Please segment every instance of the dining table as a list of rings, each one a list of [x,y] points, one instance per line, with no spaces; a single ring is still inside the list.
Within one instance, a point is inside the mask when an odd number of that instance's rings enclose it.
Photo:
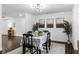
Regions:
[[[45,49],[43,49],[43,45],[47,40],[47,33],[42,33],[44,34],[40,36],[38,35],[34,35],[33,33],[33,42],[36,48],[37,46],[39,53],[41,53],[41,51]]]

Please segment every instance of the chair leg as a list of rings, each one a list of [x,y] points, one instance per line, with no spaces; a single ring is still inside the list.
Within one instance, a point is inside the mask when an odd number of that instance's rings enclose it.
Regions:
[[[25,46],[23,46],[23,52],[21,53],[25,54]]]
[[[33,54],[33,48],[31,48],[31,54]]]
[[[49,49],[50,51],[51,42],[50,38],[49,41]]]
[[[38,48],[37,46],[37,48],[37,55],[39,51]]]
[[[46,53],[48,53],[48,49],[47,44],[46,42]]]
[[[41,54],[41,50],[39,48],[39,54]]]

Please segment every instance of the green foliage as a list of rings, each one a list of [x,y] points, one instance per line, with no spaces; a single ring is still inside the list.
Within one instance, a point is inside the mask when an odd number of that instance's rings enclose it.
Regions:
[[[38,23],[37,23],[33,25],[32,29],[34,32],[38,30],[38,25],[39,27]]]
[[[71,24],[67,21],[64,20],[64,32],[68,35],[70,35],[72,33],[72,29]]]

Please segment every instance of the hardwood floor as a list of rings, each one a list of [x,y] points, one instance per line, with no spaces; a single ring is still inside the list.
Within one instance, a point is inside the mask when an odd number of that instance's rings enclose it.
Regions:
[[[74,50],[73,46],[71,45],[73,44],[66,44],[66,46],[65,50],[66,54],[79,54],[79,51],[78,50]]]
[[[72,44],[65,44],[65,53],[68,54],[73,54],[74,48],[73,50]]]
[[[71,43],[69,44],[65,42],[53,41],[52,42],[63,44],[65,44],[65,54],[79,54],[79,51],[78,50],[74,50],[72,44]]]
[[[79,54],[79,51],[74,50],[72,44],[68,44],[65,42],[53,41],[51,43],[63,44],[62,45],[64,44],[65,46],[65,54]],[[0,51],[1,54],[3,52],[1,51]]]

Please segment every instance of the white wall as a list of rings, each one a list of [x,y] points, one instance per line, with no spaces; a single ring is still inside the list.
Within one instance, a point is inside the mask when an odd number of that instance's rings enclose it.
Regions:
[[[15,23],[15,28],[14,26],[15,34],[15,35],[20,36],[22,36],[22,34],[28,32],[26,31],[32,30],[32,26],[33,24],[32,19],[33,21],[33,16],[31,14],[27,14],[27,12],[24,17],[16,17],[6,16],[7,20],[5,18],[4,20],[5,26],[4,24],[5,29],[4,29],[2,34],[7,34],[7,31],[9,27],[8,26],[9,22]]]
[[[16,19],[15,22],[17,25],[15,26],[16,34],[17,35],[23,35],[21,34],[28,32],[26,31],[31,31],[32,29],[33,23],[32,19],[33,21],[33,15],[25,13],[27,14],[24,15],[26,16],[20,19]]]
[[[5,34],[3,35],[7,34],[6,35],[8,34],[8,30],[9,26],[8,28],[9,23],[15,23],[15,27],[14,28],[16,37],[17,36],[22,36],[22,34],[28,32],[26,31],[32,30],[33,20],[32,22],[33,18],[34,20],[33,15],[26,13],[25,16],[21,17],[16,17],[8,16],[4,16],[6,17],[1,20],[0,18],[0,48],[1,50],[2,48],[2,35]],[[0,7],[0,16],[1,18],[1,11],[2,13],[1,8],[1,4]]]
[[[69,12],[64,12],[56,13],[52,14],[54,13],[50,14],[38,15],[35,20],[37,23],[39,19],[43,19],[54,18],[54,21],[56,19],[55,18],[60,17],[64,17],[65,19],[63,20],[66,20],[70,22],[71,24],[72,16],[72,11],[67,11]],[[52,40],[65,42],[67,41],[67,37],[65,33],[63,33],[64,29],[62,28],[56,28],[55,22],[56,23],[55,21],[54,23],[54,28],[49,28],[48,30],[52,33],[51,34],[52,38],[51,36]],[[41,28],[43,29],[39,29],[42,30],[46,29],[48,28]]]
[[[1,36],[2,30],[2,22],[1,18],[2,14],[1,15],[2,11],[1,4],[0,5],[0,51],[2,47],[2,44]]]
[[[34,21],[33,21],[35,16],[30,14],[26,14],[25,25],[25,32],[30,31],[32,31],[32,27],[34,23]]]
[[[73,46],[75,50],[78,50],[77,40],[79,40],[79,5],[74,5],[73,8],[73,15],[72,28],[72,32],[73,36],[72,37],[73,39],[72,40]]]

